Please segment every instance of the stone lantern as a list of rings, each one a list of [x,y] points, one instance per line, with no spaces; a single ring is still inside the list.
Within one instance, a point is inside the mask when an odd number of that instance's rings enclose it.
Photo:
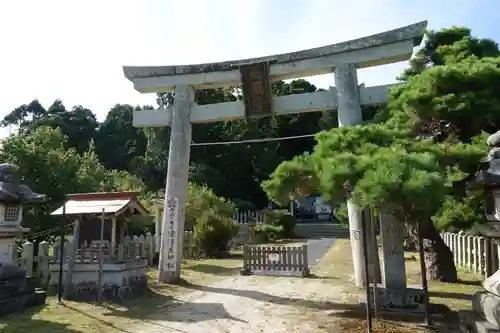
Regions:
[[[487,156],[485,161],[481,163],[478,171],[464,180],[469,188],[474,188],[483,189],[486,195],[486,212],[487,222],[477,226],[479,231],[482,235],[491,239],[493,244],[500,246],[500,130],[498,132],[490,136],[487,141],[488,145],[492,147]],[[483,283],[484,290],[475,293],[472,297],[472,303],[473,311],[461,311],[460,315],[462,332],[500,332],[500,270],[487,278]]]
[[[0,262],[10,262],[12,259],[11,249],[17,237],[21,236],[23,232],[29,231],[29,228],[25,228],[21,226],[23,205],[28,203],[41,202],[45,200],[46,196],[42,194],[35,193],[28,187],[20,183],[19,174],[19,168],[12,164],[4,163],[0,165]]]
[[[46,196],[34,192],[25,185],[20,183],[18,166],[10,164],[0,164],[0,316],[11,312],[20,311],[26,307],[40,305],[45,303],[46,294],[43,290],[36,288],[36,277],[32,276],[26,276],[25,270],[19,267],[15,261],[13,263],[15,246],[15,239],[30,229],[21,226],[23,204],[44,201]]]

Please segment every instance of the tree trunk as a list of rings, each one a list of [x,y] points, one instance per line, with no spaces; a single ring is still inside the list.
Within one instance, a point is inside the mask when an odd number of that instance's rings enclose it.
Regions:
[[[434,224],[430,218],[420,221],[420,227],[423,239],[423,245],[424,249],[427,274],[429,280],[435,280],[443,282],[454,283],[458,280],[456,267],[454,261],[453,255],[449,247],[445,244],[434,225]],[[411,233],[418,245],[418,240],[415,227],[412,227]]]

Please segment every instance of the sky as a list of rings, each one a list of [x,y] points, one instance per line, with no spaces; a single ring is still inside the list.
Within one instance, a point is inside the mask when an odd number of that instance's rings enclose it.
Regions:
[[[134,105],[155,104],[155,94],[139,94],[123,74],[122,65],[176,65],[220,61],[284,53],[341,42],[427,20],[431,29],[464,26],[471,28],[474,35],[500,41],[500,2],[495,0],[306,0],[106,0],[18,0],[0,2],[0,119],[17,107],[37,99],[47,108],[56,99],[61,99],[68,109],[78,104],[92,110],[101,122],[115,103],[126,103]],[[360,70],[358,81],[368,86],[395,82],[395,77],[407,66],[405,62],[396,64]],[[332,74],[308,78],[316,86],[325,88],[334,85]],[[0,138],[7,135],[8,129],[0,129]]]

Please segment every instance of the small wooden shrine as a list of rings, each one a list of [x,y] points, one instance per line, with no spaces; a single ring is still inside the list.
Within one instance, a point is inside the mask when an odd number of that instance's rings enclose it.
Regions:
[[[63,257],[63,274],[65,293],[67,299],[94,300],[102,295],[107,299],[123,299],[140,294],[147,289],[147,283],[148,247],[152,247],[152,235],[150,241],[151,245],[147,245],[145,240],[132,241],[127,235],[127,217],[138,214],[145,216],[149,215],[147,209],[140,203],[137,192],[103,192],[97,193],[71,194],[67,196],[67,201],[51,215],[71,217],[74,221],[74,232],[71,241],[64,244]],[[57,285],[60,268],[60,242],[54,246],[54,259],[50,267],[51,277],[49,284],[53,286]]]

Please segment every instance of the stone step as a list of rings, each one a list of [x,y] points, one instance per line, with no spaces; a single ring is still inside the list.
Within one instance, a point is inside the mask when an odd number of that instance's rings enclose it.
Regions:
[[[310,222],[308,223],[298,223],[295,228],[295,234],[300,237],[324,237],[343,238],[349,236],[349,229],[338,223],[316,223]]]

